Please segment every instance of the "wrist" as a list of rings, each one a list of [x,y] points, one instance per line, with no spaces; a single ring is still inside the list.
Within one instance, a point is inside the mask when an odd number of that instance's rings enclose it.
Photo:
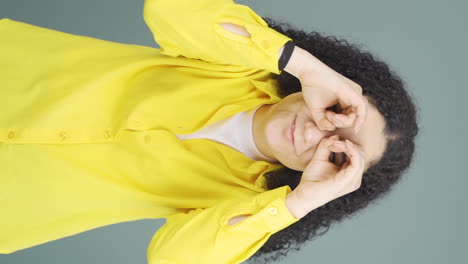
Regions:
[[[287,72],[299,79],[300,75],[304,72],[308,72],[317,70],[323,63],[314,56],[307,51],[297,46],[295,46],[290,59],[284,69]]]
[[[297,218],[300,219],[302,218],[310,212],[310,210],[306,210],[304,207],[303,203],[297,198],[296,194],[293,189],[293,191],[286,195],[285,202],[286,206],[289,210],[292,215]]]

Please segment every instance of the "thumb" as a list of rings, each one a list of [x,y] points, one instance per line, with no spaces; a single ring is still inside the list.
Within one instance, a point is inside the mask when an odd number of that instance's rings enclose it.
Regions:
[[[330,173],[334,175],[337,173],[338,169],[334,164],[329,161],[329,157],[331,153],[331,149],[334,143],[338,138],[336,134],[335,136],[328,138],[323,138],[318,145],[314,154],[311,160],[304,170],[301,180],[308,182],[315,182],[326,181],[329,177]]]
[[[314,109],[316,110],[312,110],[311,114],[314,121],[317,125],[320,130],[326,130],[331,131],[336,129],[336,128],[333,123],[329,120],[328,119],[325,113],[326,113],[326,109]]]
[[[334,135],[334,136],[327,138],[323,138],[319,144],[312,158],[312,160],[319,161],[324,161],[328,162],[329,157],[331,152],[330,148],[333,144],[339,137],[338,135]]]
[[[335,125],[329,120],[325,114],[325,110],[318,112],[312,112],[312,117],[320,130],[330,130],[328,131],[334,130],[336,129]]]

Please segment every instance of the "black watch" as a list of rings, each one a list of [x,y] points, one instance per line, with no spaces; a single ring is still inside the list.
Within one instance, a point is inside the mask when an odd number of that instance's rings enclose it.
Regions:
[[[286,66],[291,57],[292,54],[295,46],[294,42],[291,40],[285,44],[285,45],[282,53],[279,60],[279,70],[282,71]]]

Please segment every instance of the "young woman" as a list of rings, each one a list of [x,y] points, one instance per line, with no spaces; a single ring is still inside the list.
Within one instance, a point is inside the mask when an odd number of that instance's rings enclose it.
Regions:
[[[149,263],[239,263],[251,257],[283,250],[312,238],[318,230],[362,208],[388,191],[411,162],[417,128],[414,106],[401,81],[386,65],[345,42],[276,25],[269,19],[270,25],[249,8],[227,0],[178,1],[168,0],[145,0],[144,17],[161,49],[128,45],[68,34],[7,19],[0,20],[0,98],[4,110],[0,115],[0,203],[3,216],[0,221],[0,253],[9,253],[106,225],[145,218],[167,218],[166,224],[156,232],[147,250]]]

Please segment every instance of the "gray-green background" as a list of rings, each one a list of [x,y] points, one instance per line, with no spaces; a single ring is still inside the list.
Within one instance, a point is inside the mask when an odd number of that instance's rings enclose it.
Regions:
[[[302,251],[293,254],[281,263],[317,263],[324,264],[347,263],[373,264],[414,263],[434,264],[445,263],[468,263],[468,210],[466,195],[468,183],[465,152],[467,146],[465,136],[468,129],[465,104],[468,91],[466,83],[468,55],[467,13],[468,1],[458,0],[437,1],[433,0],[314,0],[267,0],[249,1],[237,1],[248,6],[262,16],[268,16],[289,22],[306,30],[314,30],[327,34],[345,38],[378,55],[390,64],[394,70],[402,76],[419,105],[421,130],[417,143],[415,162],[402,181],[389,196],[348,221],[333,226],[325,235],[306,245]],[[69,33],[93,37],[116,42],[157,47],[142,17],[143,0],[0,0],[0,18],[7,18]],[[165,223],[165,219],[146,219],[103,227],[0,257],[0,264],[26,263],[47,264],[65,263],[69,264],[86,263],[131,263],[141,264],[146,263],[146,248],[155,231]]]

